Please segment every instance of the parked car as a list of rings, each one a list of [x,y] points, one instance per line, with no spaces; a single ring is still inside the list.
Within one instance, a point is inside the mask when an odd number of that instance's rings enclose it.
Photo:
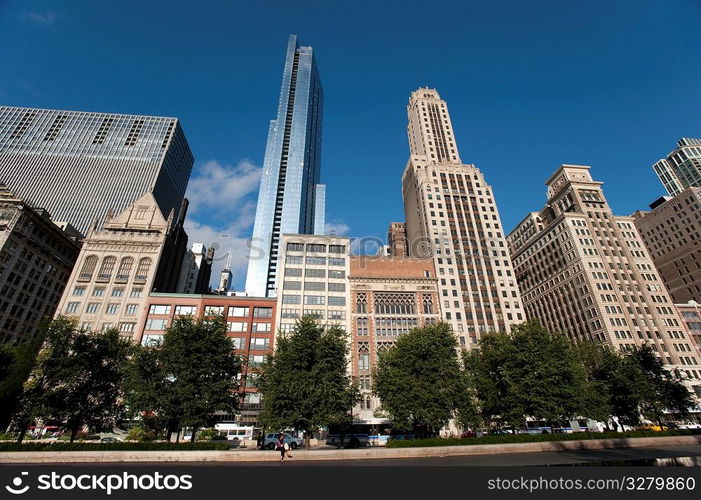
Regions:
[[[460,438],[472,438],[477,437],[477,435],[475,431],[470,430],[466,430],[461,433]]]
[[[326,441],[326,445],[346,448],[357,448],[369,445],[369,434],[345,434],[342,438],[340,434],[333,434],[328,436]]]
[[[117,443],[122,441],[118,438],[106,436],[108,437],[102,437],[100,440],[101,443]]]
[[[263,447],[267,449],[274,450],[278,439],[279,433],[269,433],[264,437]],[[301,438],[295,437],[287,433],[284,433],[284,442],[289,445],[290,449],[294,450],[298,447],[303,445],[303,441]]]

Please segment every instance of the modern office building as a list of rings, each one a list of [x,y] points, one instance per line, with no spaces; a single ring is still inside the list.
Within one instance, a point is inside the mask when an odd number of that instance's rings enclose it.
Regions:
[[[213,247],[207,248],[201,243],[193,243],[191,249],[188,249],[183,259],[177,286],[177,292],[185,294],[204,294],[209,292],[210,288],[211,269],[215,251]]]
[[[652,211],[638,211],[633,214],[634,223],[662,279],[675,303],[685,303],[691,300],[701,301],[701,187],[688,187],[673,197],[662,197],[650,206]]]
[[[287,332],[293,329],[297,319],[304,315],[313,315],[323,324],[337,324],[348,332],[349,306],[348,276],[350,268],[349,256],[350,238],[338,236],[306,235],[286,235],[282,235],[282,250],[280,264],[281,273],[280,277],[276,323],[278,331]]]
[[[296,35],[291,35],[289,39],[278,107],[277,116],[270,124],[254,225],[246,282],[246,292],[252,296],[276,296],[276,279],[278,275],[278,262],[282,233],[324,235],[325,187],[320,184],[321,139],[323,94],[312,47],[298,47]]]
[[[409,118],[408,132],[411,155],[402,177],[406,234],[408,255],[414,257],[432,257],[437,274],[443,319],[452,326],[462,346],[476,346],[480,335],[493,331],[509,331],[512,324],[523,322],[525,317],[493,191],[478,168],[461,162],[446,103],[434,89],[420,88],[412,93],[407,110]]]
[[[682,138],[677,143],[676,149],[669,153],[666,158],[660,160],[653,165],[653,169],[669,194],[675,196],[688,187],[701,187],[701,139],[687,138]]]
[[[373,368],[381,351],[394,345],[399,336],[408,333],[411,329],[441,320],[440,300],[433,258],[407,258],[395,255],[384,257],[350,256],[350,274],[349,278],[351,313],[351,351],[352,374],[359,384],[361,392],[361,401],[353,413],[356,421],[360,423],[373,424],[387,423],[386,419],[376,413],[380,405],[380,400],[371,394]]]
[[[527,316],[538,320],[550,330],[564,332],[574,341],[591,341],[610,344],[621,352],[648,342],[666,365],[683,370],[695,386],[701,382],[701,368],[698,355],[691,346],[685,327],[650,257],[631,217],[614,215],[607,203],[600,182],[593,181],[588,166],[562,165],[547,181],[548,202],[541,211],[530,214],[507,236]]]
[[[216,416],[220,422],[235,422],[241,425],[251,425],[256,426],[261,407],[261,399],[255,383],[259,366],[273,349],[276,302],[274,298],[237,297],[232,296],[167,293],[151,293],[145,305],[146,314],[144,322],[140,324],[139,331],[134,338],[145,346],[160,342],[165,330],[178,315],[191,315],[197,319],[225,314],[227,322],[227,334],[231,339],[236,351],[247,359],[240,382],[239,393],[240,397],[239,415],[225,414]]]
[[[42,209],[31,207],[0,183],[0,343],[28,342],[35,336],[42,320],[53,316],[80,251],[79,233],[67,224],[52,221],[48,212]]]
[[[102,229],[93,227],[88,230],[83,246],[58,307],[57,314],[76,317],[83,328],[98,331],[116,327],[124,337],[138,340],[138,328],[145,318],[145,304],[151,292],[174,292],[177,288],[178,278],[187,244],[187,236],[182,228],[188,205],[184,199],[177,221],[173,209],[166,219],[151,192],[147,192],[117,216],[107,215]]]
[[[39,109],[0,106],[0,180],[22,198],[47,210],[58,220],[67,221],[84,235],[97,216],[102,217],[110,210],[120,212],[147,191],[151,191],[166,218],[172,209],[177,213],[183,199],[193,164],[193,157],[179,122],[176,118]]]

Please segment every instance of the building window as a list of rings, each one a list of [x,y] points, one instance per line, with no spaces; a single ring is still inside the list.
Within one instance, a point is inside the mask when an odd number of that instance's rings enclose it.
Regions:
[[[86,309],[86,313],[89,314],[96,314],[98,313],[100,304],[96,303],[92,302],[94,303],[88,303]]]
[[[108,256],[103,259],[97,278],[99,280],[110,280],[116,263],[116,257],[112,256]]]
[[[126,306],[126,310],[125,314],[130,316],[136,314],[138,310],[138,304],[129,304]]]
[[[345,258],[341,257],[342,258],[336,257],[329,257],[328,262],[330,266],[345,266]]]
[[[66,313],[75,313],[78,311],[79,303],[80,302],[69,302],[67,305],[66,309]]]
[[[252,355],[250,356],[249,357],[249,366],[253,367],[257,367],[264,363],[265,361],[266,356],[264,355]]]
[[[119,304],[115,303],[111,303],[107,305],[106,310],[106,314],[111,315],[117,314],[117,313],[119,309]]]
[[[207,316],[216,316],[223,315],[224,313],[224,306],[216,306],[206,305],[204,310],[204,314]]]
[[[365,293],[357,293],[356,298],[356,311],[357,313],[366,314],[367,312],[367,294]]]
[[[285,276],[290,277],[301,277],[302,275],[302,269],[300,268],[292,268],[286,267],[284,273]]]
[[[299,310],[297,309],[285,309],[283,308],[281,312],[281,316],[282,318],[291,319],[298,318],[299,316]]]
[[[270,346],[270,340],[267,338],[251,338],[250,349],[253,350],[268,350]]]
[[[248,323],[246,322],[228,322],[227,324],[227,328],[229,332],[247,332],[248,330]]]
[[[286,258],[285,262],[288,264],[295,265],[299,265],[303,264],[303,258],[304,257],[300,256],[287,255]]]
[[[364,354],[359,354],[358,360],[359,370],[369,370],[370,368],[370,355],[366,353],[362,353]]]
[[[230,340],[234,349],[237,350],[242,350],[246,348],[246,338],[244,337],[230,337]]]
[[[113,287],[111,295],[114,297],[122,297],[124,293],[124,288],[122,287]]]
[[[304,288],[308,291],[324,291],[326,290],[326,286],[325,282],[321,282],[305,281]]]
[[[140,298],[142,295],[143,288],[139,287],[135,287],[131,289],[130,297],[133,298]]]
[[[356,331],[358,336],[367,336],[368,334],[368,318],[364,317],[360,317],[356,319]]]
[[[433,314],[433,305],[432,298],[430,294],[423,294],[422,296],[423,312],[425,314]]]
[[[98,297],[104,296],[105,287],[95,287],[93,290],[93,294],[91,295]]]
[[[249,308],[247,307],[230,306],[228,312],[228,316],[233,317],[248,317],[249,313]]]
[[[91,280],[96,267],[99,258],[95,255],[90,255],[85,259],[79,275],[79,280]]]
[[[328,284],[328,290],[331,291],[341,292],[345,292],[346,288],[346,287],[345,283],[340,283],[332,282]]]
[[[117,272],[116,279],[117,281],[121,281],[125,282],[128,281],[134,262],[134,258],[130,257],[125,257],[121,259],[119,267]]]
[[[152,261],[150,258],[140,258],[135,277],[135,281],[139,281],[143,282],[146,281],[147,277]]]
[[[345,311],[339,310],[329,310],[328,313],[328,319],[331,320],[345,320],[346,316]]]
[[[167,320],[163,319],[149,319],[146,323],[145,330],[164,330],[167,324]]]
[[[154,347],[160,345],[163,339],[163,334],[145,334],[142,339],[142,345],[147,346]]]
[[[255,332],[270,332],[271,330],[271,325],[270,323],[258,322],[254,322],[252,326],[252,331]]]
[[[122,332],[133,332],[135,327],[136,323],[130,322],[121,322],[119,326],[119,331]]]
[[[322,294],[322,296],[316,295],[305,295],[304,298],[304,304],[307,305],[324,305],[325,303],[325,298]]]
[[[345,297],[341,296],[329,296],[328,299],[328,305],[331,306],[344,306],[346,305],[346,301]]]
[[[345,277],[345,271],[333,270],[329,270],[328,275],[329,278],[336,279],[344,279]]]
[[[412,293],[375,293],[375,313],[378,314],[403,315],[415,314],[415,295]]]
[[[196,315],[197,310],[197,306],[177,305],[175,308],[175,315]]]
[[[302,286],[301,288],[302,281],[286,280],[283,283],[283,289],[288,290],[301,290]]]
[[[83,286],[76,286],[73,291],[73,295],[76,296],[83,296],[85,292],[85,287]]]
[[[306,259],[306,264],[309,265],[326,265],[326,257],[312,256],[308,256]]]
[[[272,318],[272,308],[266,307],[255,307],[253,317],[258,318]]]
[[[307,243],[307,249],[306,247],[307,252],[322,253],[326,253],[326,245],[322,244]]]
[[[307,277],[320,278],[324,278],[326,275],[326,270],[324,269],[312,268],[306,268],[305,271],[305,276]],[[329,274],[332,272],[330,270]]]
[[[300,252],[304,251],[304,244],[302,243],[296,243],[290,242],[288,243],[287,244],[287,251],[293,251]]]
[[[344,254],[346,250],[346,246],[344,245],[329,245],[329,253],[342,254]]]
[[[282,304],[300,304],[300,295],[283,294],[282,299]]]
[[[171,305],[162,305],[152,304],[149,308],[149,314],[156,315],[166,315],[170,314],[171,309]]]

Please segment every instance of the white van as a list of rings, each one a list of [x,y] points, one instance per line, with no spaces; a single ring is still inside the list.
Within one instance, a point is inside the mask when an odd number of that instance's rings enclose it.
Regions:
[[[217,430],[221,436],[226,436],[228,440],[233,441],[248,440],[253,439],[254,426],[240,426],[234,423],[217,423],[215,426],[215,430]]]

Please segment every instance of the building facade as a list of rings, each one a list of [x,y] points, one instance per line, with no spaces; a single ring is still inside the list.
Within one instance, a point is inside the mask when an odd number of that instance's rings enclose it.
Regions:
[[[58,220],[67,221],[84,235],[97,216],[102,217],[110,210],[120,212],[147,191],[151,190],[166,218],[172,209],[177,213],[182,202],[193,164],[193,157],[179,121],[175,118],[24,108],[0,106],[0,180],[21,197],[31,203],[44,207]]]
[[[183,259],[177,286],[177,292],[187,294],[204,294],[209,292],[211,275],[212,264],[214,257],[214,247],[207,248],[201,243],[193,243],[191,249],[188,249]]]
[[[173,209],[168,218],[164,217],[153,195],[149,191],[115,217],[108,216],[102,229],[92,228],[88,230],[76,265],[73,269],[56,313],[77,318],[81,327],[95,331],[117,328],[122,336],[136,340],[138,336],[138,327],[143,321],[149,293],[153,291],[171,292],[176,290],[183,257],[186,251],[187,237],[182,227],[187,208],[186,202],[180,210],[180,216],[176,221]]]
[[[687,329],[692,346],[695,349],[699,359],[701,359],[701,305],[693,300],[691,300],[686,303],[674,304],[683,321]],[[701,398],[701,386],[697,386],[697,396]]]
[[[653,169],[669,194],[674,196],[680,193],[685,189],[689,187],[701,187],[701,139],[687,138],[682,138],[677,143],[677,147],[666,158],[658,160],[653,166]]]
[[[277,116],[270,124],[254,225],[246,283],[246,292],[253,296],[275,296],[275,285],[278,274],[278,260],[282,233],[324,235],[325,188],[320,182],[321,142],[323,95],[320,79],[312,48],[298,46],[296,35],[290,35],[288,43]]]
[[[281,273],[279,278],[277,299],[278,303],[276,324],[278,331],[288,332],[293,329],[297,319],[304,315],[314,315],[321,323],[338,325],[345,331],[349,331],[349,301],[348,276],[350,268],[349,250],[351,238],[336,236],[286,234],[282,236]]]
[[[361,391],[361,401],[354,411],[354,421],[371,424],[386,423],[386,419],[377,412],[381,402],[371,394],[372,380],[372,370],[376,363],[379,352],[393,346],[399,336],[408,333],[411,329],[441,320],[440,300],[433,258],[422,258],[351,256],[349,275],[351,314],[351,352],[352,375],[358,381]]]
[[[422,88],[413,92],[408,105],[410,157],[402,178],[406,234],[409,257],[432,257],[437,274],[443,319],[452,327],[463,347],[475,347],[481,335],[494,331],[509,331],[512,325],[524,321],[525,317],[493,191],[478,168],[461,162],[446,103],[434,89]]]
[[[406,234],[406,224],[401,222],[392,222],[388,228],[387,241],[387,247],[386,254],[393,257],[403,258],[408,257],[408,244]]]
[[[685,303],[691,300],[701,301],[701,187],[690,187],[671,198],[663,198],[651,206],[652,210],[648,212],[639,211],[633,214],[634,223],[662,279],[675,303]]]
[[[588,166],[562,165],[547,181],[548,202],[541,211],[530,214],[507,236],[527,316],[538,320],[550,330],[564,332],[574,341],[591,341],[609,344],[622,352],[649,343],[664,363],[685,373],[694,386],[701,383],[701,368],[698,355],[691,346],[685,327],[647,251],[631,217],[614,215],[607,203],[600,182],[592,180]]]
[[[240,383],[239,415],[218,415],[220,422],[235,422],[239,424],[256,426],[261,407],[261,400],[256,384],[258,368],[268,354],[273,350],[276,310],[276,299],[267,298],[167,293],[151,293],[145,305],[145,318],[135,338],[143,345],[153,345],[161,341],[166,328],[180,315],[191,315],[197,319],[225,315],[227,323],[227,333],[236,351],[247,360],[245,364]]]
[[[31,207],[4,186],[0,184],[0,343],[28,342],[36,335],[42,319],[52,318],[80,251],[79,233],[65,223],[54,223],[47,211]]]

